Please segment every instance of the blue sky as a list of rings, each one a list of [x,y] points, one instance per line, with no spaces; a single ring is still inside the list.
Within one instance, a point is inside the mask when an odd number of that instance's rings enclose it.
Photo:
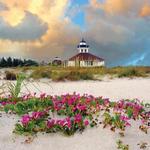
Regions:
[[[85,18],[84,5],[85,7],[88,3],[88,0],[72,0],[71,3],[71,7],[70,5],[71,9],[73,9],[77,8],[78,9],[76,13],[72,18],[73,23],[74,23],[79,26],[83,29],[85,28]]]
[[[88,4],[88,0],[72,0],[72,5],[77,4],[81,5]]]

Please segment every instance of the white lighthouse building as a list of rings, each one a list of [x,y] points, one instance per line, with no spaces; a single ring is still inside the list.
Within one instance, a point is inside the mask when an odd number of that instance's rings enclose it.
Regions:
[[[77,47],[78,51],[78,54],[72,57],[68,60],[67,65],[69,67],[100,67],[105,65],[105,63],[104,59],[94,55],[90,53],[89,52],[89,46],[84,39],[82,39]]]

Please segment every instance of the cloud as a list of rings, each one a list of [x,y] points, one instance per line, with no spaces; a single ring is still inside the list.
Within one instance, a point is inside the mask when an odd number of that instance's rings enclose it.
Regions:
[[[134,64],[150,64],[149,58],[150,54],[149,44],[150,42],[150,20],[148,19],[149,13],[149,8],[150,4],[149,0],[89,0],[89,4],[85,4],[84,6],[77,5],[69,6],[72,4],[70,0],[20,0],[0,0],[0,4],[2,3],[8,9],[2,9],[0,12],[0,56],[21,56],[27,58],[34,58],[40,60],[48,60],[56,56],[59,56],[65,59],[77,53],[76,46],[82,37],[90,44],[91,52],[99,56],[104,58],[108,66]],[[85,15],[85,26],[83,31],[82,27],[78,26],[71,20],[82,11]]]
[[[12,41],[26,41],[40,39],[42,35],[46,33],[48,26],[47,28],[47,24],[42,22],[38,17],[38,16],[32,14],[28,12],[26,12],[25,17],[22,21],[21,23],[14,27],[11,26],[7,23],[1,18],[0,19],[0,37],[2,39],[8,39]]]
[[[0,3],[0,11],[8,10],[7,6],[3,3],[1,1]]]
[[[145,17],[150,16],[150,5],[144,5],[142,9],[141,8],[140,16]]]
[[[130,1],[132,0],[125,0],[127,1],[121,0],[107,0],[104,2],[99,2],[96,0],[91,0],[91,2],[92,6],[96,8],[100,8],[102,9],[108,13],[113,14],[117,13],[121,13],[123,14],[131,10],[133,5],[134,5],[134,0]]]
[[[136,65],[145,64],[141,62],[146,62],[150,64],[150,60],[147,59],[148,52],[150,51],[149,47],[150,39],[150,30],[149,25],[150,27],[150,21],[144,18],[137,15],[132,15],[137,13],[140,9],[135,9],[136,8],[141,8],[144,6],[139,7],[139,5],[138,0],[134,3],[134,10],[129,7],[125,7],[129,9],[127,10],[133,10],[131,11],[124,11],[127,9],[122,9],[122,5],[118,6],[121,9],[116,9],[117,6],[113,7],[112,12],[104,10],[99,6],[108,4],[108,1],[110,2],[111,0],[107,0],[105,2],[101,3],[101,5],[97,5],[101,2],[95,1],[94,2],[96,3],[90,3],[86,10],[86,22],[88,25],[88,29],[86,32],[86,36],[89,41],[90,44],[94,53],[104,58],[105,58],[107,65],[111,66],[120,65],[124,65],[131,64]],[[95,6],[96,4],[96,7],[92,7]],[[115,7],[115,12],[114,10]]]
[[[56,56],[59,56],[63,58],[67,58],[77,52],[76,47],[76,45],[80,39],[80,29],[72,24],[71,22],[65,21],[63,23],[61,22],[57,22],[52,29],[54,30],[52,30],[50,29],[47,34],[48,35],[45,35],[41,41],[34,43],[28,44],[28,51],[25,53],[29,53],[33,58],[37,58],[38,60],[42,60],[42,59],[46,60],[50,60],[52,58]]]
[[[25,57],[30,57],[35,58],[39,60],[48,60],[55,56],[70,56],[74,52],[74,47],[79,39],[80,35],[80,28],[75,26],[71,21],[71,19],[66,16],[66,12],[69,6],[68,0],[38,0],[24,1],[16,0],[8,1],[10,0],[5,0],[4,3],[10,9],[1,13],[0,12],[1,17],[0,22],[1,22],[0,27],[0,31],[1,43],[6,43],[2,45],[0,43],[0,53],[4,55],[9,56],[13,51],[19,55]]]
[[[10,0],[12,1],[7,0],[0,0],[0,2],[3,1],[2,2],[7,8],[8,9],[0,12],[0,16],[2,16],[5,21],[11,26],[16,26],[21,23],[21,22],[25,16],[27,14],[24,12],[29,10],[27,9],[29,4],[29,1],[27,0],[28,1],[18,0]]]
[[[100,9],[105,10],[103,11],[111,15],[122,15],[131,16],[129,15],[136,16],[141,16],[141,17],[145,16],[150,15],[150,4],[149,0],[141,0],[143,1],[139,0],[106,0],[102,2],[101,2],[97,0],[90,0],[90,3],[92,7],[96,9]]]

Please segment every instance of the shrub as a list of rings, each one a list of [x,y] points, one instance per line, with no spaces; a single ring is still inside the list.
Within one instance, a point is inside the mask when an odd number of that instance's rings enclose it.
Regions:
[[[15,73],[8,71],[6,71],[5,74],[6,74],[5,79],[8,80],[16,80],[16,78],[17,78]]]
[[[66,78],[67,78],[67,80],[75,81],[80,80],[80,72],[74,71],[70,71],[72,72],[69,72]]]
[[[71,81],[86,80],[92,80],[93,78],[93,77],[92,73],[90,73],[86,71],[80,72],[81,71],[77,71],[71,70],[73,71],[65,72],[53,72],[52,79],[54,81],[62,81],[67,80]]]
[[[82,72],[81,74],[80,72],[80,79],[85,80],[93,80],[93,74],[91,73],[86,72]]]
[[[38,70],[34,70],[30,76],[31,77],[35,79],[46,78],[51,78],[51,71],[48,69],[36,69]]]
[[[119,79],[120,78],[127,77],[133,78],[131,77],[144,77],[147,75],[142,72],[140,72],[140,71],[133,68],[131,69],[129,69],[125,70],[118,74]]]
[[[66,72],[57,72],[55,71],[53,72],[51,77],[53,81],[65,81],[66,77],[68,73]]]

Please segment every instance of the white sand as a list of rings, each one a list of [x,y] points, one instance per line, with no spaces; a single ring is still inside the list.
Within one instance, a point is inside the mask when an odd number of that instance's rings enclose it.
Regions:
[[[0,150],[59,150],[116,150],[116,140],[120,138],[117,133],[113,133],[107,129],[104,130],[100,127],[86,130],[83,134],[76,134],[71,137],[64,137],[63,135],[57,134],[38,135],[31,144],[27,144],[23,143],[26,138],[18,136],[12,134],[12,131],[17,120],[17,116],[12,116],[2,113],[2,117],[0,117]],[[91,94],[95,96],[101,96],[109,98],[112,100],[118,100],[124,98],[130,98],[132,99],[137,98],[146,102],[150,102],[150,79],[145,79],[140,78],[136,79],[116,79],[108,81],[89,81],[67,82],[61,82],[55,83],[48,80],[41,80],[41,82],[35,83],[31,83],[27,85],[27,88],[33,92],[37,92],[39,94],[39,90],[53,95],[57,94],[57,95],[76,92],[81,94],[86,93]],[[150,145],[150,131],[147,136],[142,132],[138,130],[138,125],[136,124],[127,130],[125,138],[122,139],[125,143],[130,145],[130,150],[141,150],[137,144],[141,142],[146,142]],[[22,92],[28,92],[25,87]],[[4,81],[0,81],[0,86]],[[150,150],[149,146],[146,150]]]
[[[137,78],[135,79],[117,79],[101,81],[87,81],[67,82],[51,82],[48,80],[44,79],[39,82],[35,82],[28,84],[27,83],[27,88],[31,91],[38,92],[36,93],[44,92],[51,95],[58,95],[63,94],[76,92],[81,94],[85,94],[86,93],[91,94],[95,96],[102,96],[106,98],[110,98],[112,100],[129,99],[127,98],[132,99],[137,98],[143,101],[143,100],[146,102],[150,102],[150,78]],[[24,87],[23,92],[27,92],[26,87],[25,89]]]

